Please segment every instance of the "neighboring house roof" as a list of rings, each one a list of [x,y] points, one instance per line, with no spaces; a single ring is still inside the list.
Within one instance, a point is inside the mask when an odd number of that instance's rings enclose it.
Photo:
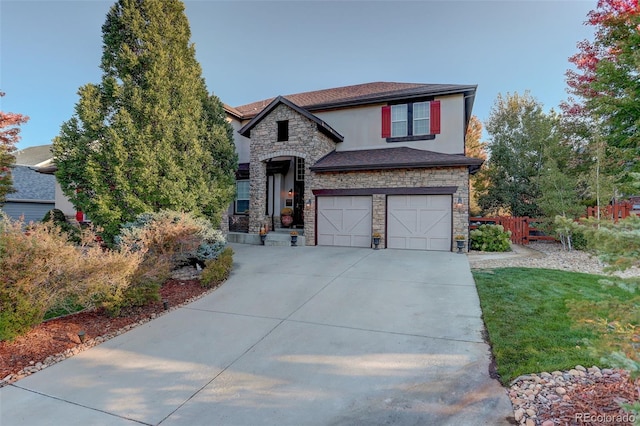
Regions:
[[[255,126],[280,104],[284,104],[310,120],[316,123],[319,131],[320,131],[336,142],[342,142],[344,138],[329,125],[305,109],[297,105],[284,97],[280,96],[277,97],[257,115],[238,131],[242,135],[246,137],[250,137],[250,131]]]
[[[52,144],[42,145],[38,146],[28,147],[24,149],[16,151],[13,155],[15,156],[16,160],[15,164],[25,166],[34,166],[40,163],[52,158],[52,154],[51,150]]]
[[[468,166],[473,174],[483,162],[483,160],[462,155],[441,153],[404,147],[397,148],[375,149],[351,151],[332,151],[309,168],[315,172],[325,172],[390,169],[442,167],[463,166]]]
[[[16,166],[12,168],[12,176],[13,186],[16,192],[7,194],[6,201],[25,200],[30,200],[53,201],[55,198],[55,176],[40,173],[26,166]]]
[[[333,108],[361,105],[379,102],[385,102],[429,96],[436,96],[461,93],[465,95],[465,103],[469,116],[478,85],[433,84],[386,82],[373,82],[363,84],[287,95],[283,97],[309,111],[314,111]],[[240,113],[243,119],[249,119],[256,116],[268,106],[276,98],[272,98],[232,108],[236,115]]]

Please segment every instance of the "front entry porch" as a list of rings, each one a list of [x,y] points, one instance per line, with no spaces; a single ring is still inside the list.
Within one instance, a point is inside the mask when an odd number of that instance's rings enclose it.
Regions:
[[[262,231],[273,231],[282,229],[289,231],[294,229],[300,231],[304,230],[305,224],[305,192],[306,188],[305,181],[306,174],[305,161],[301,154],[293,153],[286,155],[275,153],[273,157],[263,159],[259,163],[251,165],[251,194],[248,233],[258,233]]]

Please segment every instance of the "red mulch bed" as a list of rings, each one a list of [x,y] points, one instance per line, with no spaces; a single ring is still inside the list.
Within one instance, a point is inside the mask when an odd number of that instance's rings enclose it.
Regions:
[[[142,307],[126,309],[117,317],[111,317],[102,310],[82,312],[47,321],[37,326],[27,334],[19,337],[10,342],[0,341],[0,381],[10,375],[16,375],[24,368],[44,361],[47,357],[62,353],[81,344],[78,334],[79,330],[84,330],[86,334],[85,341],[100,336],[115,332],[127,326],[149,318],[153,315],[164,311],[163,300],[167,300],[170,307],[174,307],[211,290],[202,287],[199,280],[169,280],[161,287],[161,300]]]

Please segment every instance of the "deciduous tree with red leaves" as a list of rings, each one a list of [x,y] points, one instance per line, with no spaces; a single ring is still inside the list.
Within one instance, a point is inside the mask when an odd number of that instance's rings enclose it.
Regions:
[[[7,194],[14,192],[12,185],[12,180],[11,167],[15,162],[15,158],[12,154],[16,149],[16,145],[20,138],[19,134],[20,130],[19,126],[27,122],[29,117],[20,114],[0,111],[0,206],[5,202]],[[0,91],[0,98],[6,94]]]
[[[586,24],[595,27],[594,41],[584,40],[578,43],[578,52],[568,60],[575,65],[576,69],[567,71],[568,92],[576,98],[571,98],[563,106],[566,116],[576,123],[586,124],[593,129],[597,129],[609,148],[607,154],[619,157],[619,171],[640,171],[640,10],[637,0],[599,0],[597,8],[589,13]]]

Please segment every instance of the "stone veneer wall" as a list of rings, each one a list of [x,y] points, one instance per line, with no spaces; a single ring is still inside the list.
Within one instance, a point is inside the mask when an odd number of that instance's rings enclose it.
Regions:
[[[309,169],[311,165],[315,164],[319,159],[335,149],[335,142],[318,130],[317,124],[285,105],[280,104],[257,124],[251,131],[250,146],[250,202],[249,233],[258,233],[262,224],[271,220],[265,215],[266,197],[266,161],[271,158],[284,156],[295,157],[305,158],[305,187],[304,200],[313,199],[312,188],[312,174]],[[304,217],[304,234],[307,245],[314,244],[315,238],[315,204],[310,208],[305,208]],[[289,141],[277,141],[277,121],[289,120]]]
[[[407,169],[348,172],[313,173],[312,188],[317,189],[347,189],[368,188],[431,187],[457,186],[458,190],[453,194],[452,207],[459,196],[465,206],[460,210],[452,208],[453,233],[452,237],[452,250],[456,249],[453,236],[460,234],[468,236],[469,177],[467,167],[450,167],[448,168]],[[385,236],[386,204],[386,198],[384,194],[373,194],[372,219],[372,232],[378,232],[382,235],[381,246],[384,246]],[[307,241],[311,240],[310,244],[314,244],[315,238],[309,237]],[[305,236],[306,234],[306,221],[305,223]]]

